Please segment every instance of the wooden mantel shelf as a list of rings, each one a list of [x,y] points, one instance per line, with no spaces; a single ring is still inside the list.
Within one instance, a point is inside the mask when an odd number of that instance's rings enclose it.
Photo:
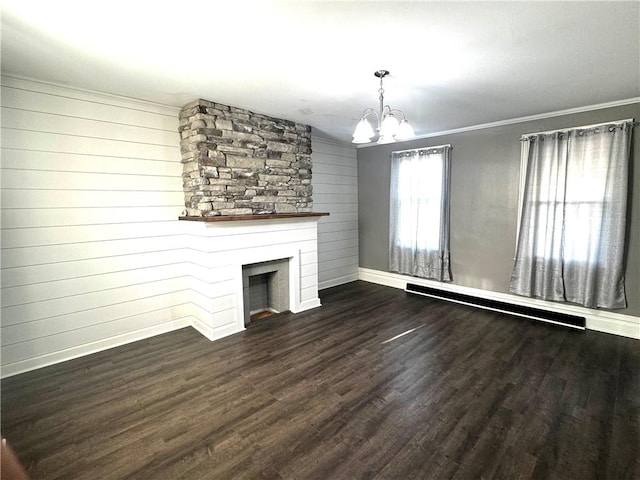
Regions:
[[[196,216],[180,216],[179,220],[187,221],[206,222],[219,222],[242,221],[267,220],[272,219],[302,218],[328,216],[329,212],[309,212],[307,213],[294,213],[272,214],[239,215],[225,216],[224,215],[204,217]]]

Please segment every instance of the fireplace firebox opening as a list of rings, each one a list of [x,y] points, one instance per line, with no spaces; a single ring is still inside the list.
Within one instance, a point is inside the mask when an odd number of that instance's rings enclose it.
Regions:
[[[251,321],[263,318],[272,314],[283,312],[289,310],[289,258],[276,260],[242,265],[243,285],[244,321],[245,326],[249,325]]]

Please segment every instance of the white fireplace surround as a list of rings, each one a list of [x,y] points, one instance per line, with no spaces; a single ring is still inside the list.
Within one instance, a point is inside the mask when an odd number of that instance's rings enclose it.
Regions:
[[[267,219],[230,222],[182,222],[189,249],[187,254],[191,265],[191,284],[189,290],[190,301],[192,305],[192,326],[211,341],[244,330],[244,307],[242,273],[242,265],[289,258],[289,309],[295,314],[321,305],[318,295],[317,236],[317,216],[303,218]]]

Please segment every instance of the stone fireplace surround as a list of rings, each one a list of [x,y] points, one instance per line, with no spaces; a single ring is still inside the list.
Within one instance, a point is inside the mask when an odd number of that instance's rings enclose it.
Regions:
[[[243,287],[243,266],[280,260],[288,263],[288,310],[295,313],[320,306],[318,295],[317,220],[327,213],[312,213],[312,191],[311,128],[307,126],[200,99],[185,105],[179,114],[185,209],[180,219],[188,239],[190,261],[192,265],[191,302],[195,307],[193,326],[211,340],[244,330],[246,308]]]
[[[311,130],[310,126],[255,113],[247,110],[199,99],[186,105],[180,111],[179,118],[186,215],[202,217],[226,215],[271,214],[311,212],[312,203],[312,189]]]

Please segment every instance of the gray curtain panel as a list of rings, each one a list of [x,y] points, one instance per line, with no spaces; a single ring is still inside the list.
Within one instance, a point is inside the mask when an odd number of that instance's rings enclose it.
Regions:
[[[548,300],[573,302],[590,308],[625,308],[624,259],[629,159],[633,121],[621,121],[589,128],[579,128],[546,134],[533,134],[523,138],[527,166],[515,262],[510,284],[510,292]]]
[[[390,207],[390,240],[389,271],[442,281],[451,281],[449,242],[450,151],[450,145],[425,149],[419,149],[392,153],[391,164]]]

